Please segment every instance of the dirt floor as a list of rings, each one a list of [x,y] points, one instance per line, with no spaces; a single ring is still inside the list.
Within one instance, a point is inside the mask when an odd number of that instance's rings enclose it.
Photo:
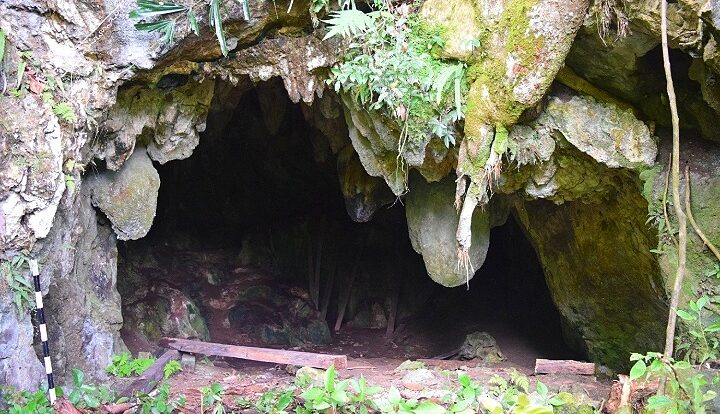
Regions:
[[[214,359],[198,362],[192,371],[187,370],[176,375],[169,381],[174,396],[184,395],[187,399],[183,412],[199,412],[199,408],[201,396],[200,389],[214,383],[221,384],[225,392],[223,400],[231,408],[240,397],[253,401],[257,399],[266,391],[273,389],[284,389],[292,385],[295,378],[285,367],[271,364]],[[434,373],[435,380],[428,384],[409,383],[402,380],[408,373],[397,369],[403,360],[388,358],[350,358],[348,369],[338,370],[339,379],[364,377],[370,384],[380,386],[386,391],[392,386],[396,387],[404,398],[438,397],[446,390],[457,385],[455,381],[456,375],[453,371],[460,369],[465,371],[475,380],[481,383],[485,383],[496,374],[508,378],[513,368],[506,366],[483,367],[468,361],[451,361],[423,360],[425,366]],[[608,394],[609,384],[588,376],[568,375],[545,375],[533,377],[531,372],[521,371],[530,376],[531,385],[538,379],[548,386],[550,390],[571,392],[578,399],[596,403],[598,407]]]

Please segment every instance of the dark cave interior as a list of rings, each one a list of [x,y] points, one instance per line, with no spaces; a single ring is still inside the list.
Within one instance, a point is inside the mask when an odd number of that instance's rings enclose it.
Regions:
[[[270,81],[242,93],[233,111],[211,111],[206,132],[190,158],[157,166],[161,179],[156,219],[148,236],[140,240],[119,243],[118,287],[123,298],[123,337],[132,351],[152,349],[154,342],[161,336],[195,336],[215,342],[274,347],[298,346],[305,349],[347,354],[352,357],[428,358],[455,349],[469,332],[485,331],[493,335],[510,362],[530,367],[536,357],[561,358],[579,357],[562,342],[561,318],[552,301],[538,257],[512,213],[504,224],[493,229],[486,261],[467,287],[446,288],[436,284],[426,275],[422,259],[411,247],[402,200],[381,208],[368,223],[354,223],[346,212],[334,156],[326,149],[318,150],[321,132],[305,120],[301,106],[288,101],[280,82]],[[281,110],[269,113],[258,98],[261,93],[270,94]]]

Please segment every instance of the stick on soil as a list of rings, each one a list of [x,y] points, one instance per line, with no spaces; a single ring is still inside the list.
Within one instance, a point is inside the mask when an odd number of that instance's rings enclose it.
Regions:
[[[339,369],[347,368],[347,355],[335,355],[262,348],[221,344],[175,338],[162,338],[160,342],[163,346],[183,352],[213,356],[227,357],[264,362],[321,368],[325,369],[332,365]]]

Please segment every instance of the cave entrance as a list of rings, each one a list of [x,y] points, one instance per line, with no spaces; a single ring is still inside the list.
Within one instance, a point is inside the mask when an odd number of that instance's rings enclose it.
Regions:
[[[422,258],[411,249],[403,205],[399,201],[379,209],[368,223],[356,223],[349,218],[338,172],[337,145],[313,124],[310,107],[290,102],[280,81],[235,87],[219,82],[200,144],[188,159],[156,166],[161,180],[156,217],[150,233],[142,240],[119,243],[118,285],[122,298],[124,325],[121,336],[132,351],[154,350],[159,337],[178,336],[239,345],[293,347],[324,352],[343,353],[353,357],[427,358],[451,351],[472,331],[484,331],[493,335],[510,362],[530,367],[535,357],[563,357],[569,354],[561,339],[560,318],[550,298],[537,257],[513,217],[493,231],[487,260],[472,281],[470,290],[444,288],[432,282],[425,272]],[[342,121],[342,108],[335,109]]]

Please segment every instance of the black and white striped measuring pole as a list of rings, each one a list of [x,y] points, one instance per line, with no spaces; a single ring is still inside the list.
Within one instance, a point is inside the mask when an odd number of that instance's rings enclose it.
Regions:
[[[40,284],[39,269],[37,261],[38,260],[32,259],[29,262],[30,268],[33,276],[37,313],[37,317],[39,324],[39,328],[42,345],[44,360],[44,364],[47,376],[49,400],[52,405],[56,399],[56,394],[52,370],[52,366],[50,356],[48,342],[48,338],[43,305],[41,288]]]

